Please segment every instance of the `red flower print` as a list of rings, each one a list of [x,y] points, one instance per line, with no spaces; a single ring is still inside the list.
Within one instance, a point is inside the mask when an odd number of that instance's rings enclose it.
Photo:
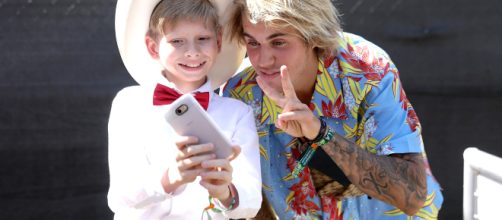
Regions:
[[[338,118],[339,119],[344,120],[348,118],[345,105],[342,101],[341,96],[338,96],[338,97],[334,104],[330,103],[332,102],[330,101],[327,103],[323,101],[322,102],[322,111],[325,116]]]
[[[409,109],[407,113],[407,118],[406,120],[412,131],[415,131],[416,129],[419,125],[419,120],[417,116],[415,111],[413,109]]]
[[[311,210],[316,211],[320,209],[314,202],[308,200],[302,201],[297,202],[297,198],[295,198],[291,205],[291,208],[299,215],[306,215]]]
[[[317,211],[321,209],[313,202],[310,199],[314,197],[316,193],[315,189],[309,175],[306,175],[303,173],[309,169],[307,168],[302,172],[304,175],[301,175],[298,183],[294,184],[289,189],[294,192],[294,198],[291,202],[291,206],[294,211],[298,214],[303,215],[312,210]]]
[[[316,193],[314,185],[312,180],[310,177],[310,171],[307,166],[300,174],[298,178],[298,182],[292,185],[289,190],[293,192],[293,199],[289,203],[290,206],[297,214],[302,215],[306,214],[308,212],[320,210],[320,208],[313,202],[309,199],[313,199]],[[294,169],[294,165],[296,165],[296,160],[291,161],[292,158],[288,158],[288,167],[292,170]]]
[[[297,163],[296,159],[293,157],[288,157],[287,160],[287,165],[290,171],[293,171]]]
[[[381,79],[381,75],[376,73],[368,73],[363,75],[369,80],[376,81],[380,81]]]
[[[324,67],[327,68],[330,66],[331,66],[331,65],[335,59],[335,56],[330,56],[324,59]]]
[[[363,72],[365,77],[370,80],[376,81],[380,81],[390,70],[390,64],[387,60],[380,57],[376,57],[369,54],[369,50],[366,46],[360,47],[352,47],[349,43],[347,46],[349,53],[340,52],[342,56],[347,62],[347,63]]]
[[[323,212],[329,214],[330,218],[328,219],[333,220],[342,220],[343,218],[343,212],[338,215],[339,209],[338,211],[337,201],[335,197],[333,196],[323,196],[321,197],[321,201],[323,208]]]
[[[345,59],[347,63],[356,68],[360,68],[362,71],[364,68],[364,66],[368,65],[366,64],[365,64],[364,60],[367,59],[367,49],[366,51],[366,55],[363,51],[363,54],[357,53],[350,44],[347,44],[347,48],[349,53],[341,52],[341,56]],[[358,50],[361,51],[361,49]]]
[[[400,92],[400,100],[402,103],[401,107],[406,111],[407,111],[407,116],[406,121],[410,127],[410,128],[412,131],[416,131],[416,130],[419,125],[419,120],[414,109],[410,108],[411,106],[411,104],[407,98],[405,93],[403,89],[401,87]]]
[[[315,109],[315,104],[311,102],[308,106],[311,111],[314,111]]]
[[[242,83],[242,79],[241,77],[234,87],[237,87],[241,85]]]

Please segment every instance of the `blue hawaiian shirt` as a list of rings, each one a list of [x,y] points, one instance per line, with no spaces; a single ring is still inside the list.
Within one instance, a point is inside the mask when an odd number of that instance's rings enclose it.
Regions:
[[[399,72],[386,53],[382,49],[361,37],[347,33],[341,33],[336,54],[319,61],[317,77],[313,98],[309,106],[315,115],[323,118],[336,133],[345,137],[371,153],[382,155],[405,153],[423,153],[426,166],[428,195],[423,208],[414,216],[408,216],[394,206],[365,195],[346,197],[338,200],[332,196],[320,195],[316,192],[309,168],[304,169],[296,179],[291,174],[299,156],[299,151],[296,147],[299,140],[290,136],[274,126],[277,116],[282,110],[260,90],[255,80],[256,74],[252,66],[230,79],[224,89],[223,94],[243,101],[253,107],[260,141],[260,145],[263,192],[279,219],[436,219],[443,200],[439,185],[430,171],[421,136],[421,125],[413,108],[406,96],[399,80]]]

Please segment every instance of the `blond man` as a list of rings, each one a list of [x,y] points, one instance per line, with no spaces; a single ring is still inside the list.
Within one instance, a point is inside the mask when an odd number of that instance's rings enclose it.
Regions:
[[[439,185],[433,177],[426,156],[421,136],[421,126],[414,110],[406,96],[399,78],[398,70],[389,57],[382,49],[361,37],[353,34],[342,32],[336,9],[329,0],[235,0],[237,7],[233,18],[232,33],[234,38],[246,45],[251,66],[229,80],[222,94],[242,100],[253,108],[260,138],[263,190],[266,202],[260,213],[268,213],[264,219],[411,219],[436,219],[443,200]]]

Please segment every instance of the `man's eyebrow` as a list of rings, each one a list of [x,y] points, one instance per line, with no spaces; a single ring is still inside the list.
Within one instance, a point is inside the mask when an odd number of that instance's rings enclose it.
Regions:
[[[275,33],[267,37],[267,41],[268,40],[278,37],[284,36],[287,34],[281,33]]]
[[[268,40],[278,37],[284,36],[287,34],[281,33],[275,33],[271,35],[266,38]],[[249,34],[245,32],[242,34],[246,37],[254,39],[254,37]]]
[[[249,34],[245,32],[242,34],[246,37],[254,39],[254,37],[253,37]]]

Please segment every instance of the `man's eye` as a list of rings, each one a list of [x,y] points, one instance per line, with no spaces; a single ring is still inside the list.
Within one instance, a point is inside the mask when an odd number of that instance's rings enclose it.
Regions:
[[[248,46],[255,47],[259,45],[257,42],[251,41],[246,44],[250,45]]]
[[[285,42],[283,41],[276,41],[272,43],[274,46],[281,46],[285,45]]]

